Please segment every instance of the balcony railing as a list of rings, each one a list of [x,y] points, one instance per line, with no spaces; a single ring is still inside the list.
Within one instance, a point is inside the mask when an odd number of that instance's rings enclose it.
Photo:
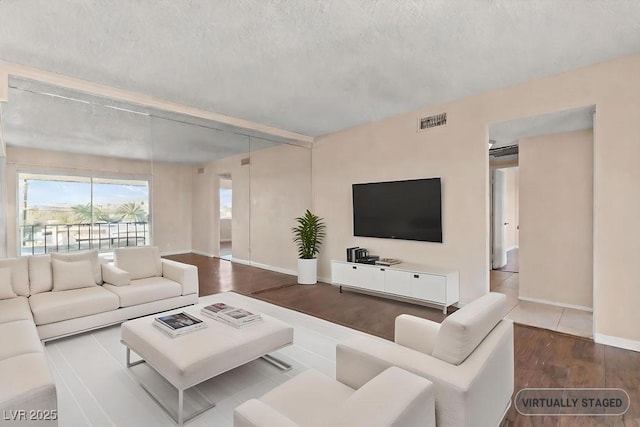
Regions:
[[[149,244],[149,228],[147,222],[123,222],[119,223],[70,224],[25,225],[20,227],[21,249],[21,255],[43,254],[53,252],[67,252],[88,249],[108,250],[112,248],[131,246],[140,246]]]

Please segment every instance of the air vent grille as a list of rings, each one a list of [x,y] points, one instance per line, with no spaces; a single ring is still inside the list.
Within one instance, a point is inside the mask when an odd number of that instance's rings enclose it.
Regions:
[[[519,151],[519,149],[518,145],[510,145],[512,146],[508,146],[496,148],[490,148],[489,153],[490,157],[495,157],[493,158],[508,156],[513,155],[517,155]]]
[[[418,131],[422,131],[431,128],[446,125],[447,121],[447,113],[441,113],[434,115],[430,116],[421,118],[419,118],[418,123]]]
[[[241,165],[249,165],[250,163],[250,158],[245,158],[241,159]]]

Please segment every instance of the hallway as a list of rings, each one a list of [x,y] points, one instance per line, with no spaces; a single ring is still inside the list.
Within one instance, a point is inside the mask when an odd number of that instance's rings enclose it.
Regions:
[[[496,270],[491,270],[490,275],[490,291],[506,294],[508,305],[506,318],[519,324],[533,326],[582,337],[593,338],[593,316],[591,312],[526,301],[518,301],[519,287],[519,273]]]

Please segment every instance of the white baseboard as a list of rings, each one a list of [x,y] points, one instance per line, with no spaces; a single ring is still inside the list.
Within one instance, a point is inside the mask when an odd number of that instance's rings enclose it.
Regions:
[[[593,312],[593,308],[584,306],[569,304],[552,301],[545,300],[541,299],[526,297],[519,296],[518,299],[522,301],[525,301],[550,305],[565,308],[580,310],[582,311]]]
[[[325,277],[318,277],[318,281],[321,282],[328,284],[333,284],[330,277],[329,278]],[[340,286],[338,285],[333,285],[336,286]]]
[[[194,252],[193,250],[189,249],[186,250],[170,251],[161,252],[160,256],[166,256],[177,255],[186,254]]]
[[[278,267],[273,266],[261,263],[254,262],[250,262],[249,265],[259,268],[281,273],[291,275],[297,276],[297,271],[289,269]]]
[[[192,249],[190,252],[198,255],[210,257],[215,257],[217,256],[211,253],[208,253],[203,251],[195,250]]]
[[[594,341],[599,344],[602,344],[625,349],[640,352],[640,341],[630,340],[629,339],[611,336],[595,333],[594,336]]]

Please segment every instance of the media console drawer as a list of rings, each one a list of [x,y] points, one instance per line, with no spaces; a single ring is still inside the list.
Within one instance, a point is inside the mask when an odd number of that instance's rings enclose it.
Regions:
[[[458,272],[454,272],[420,265],[402,263],[390,267],[384,266],[354,263],[339,261],[332,261],[332,283],[355,291],[361,290],[390,298],[400,297],[404,300],[414,300],[418,302],[442,306],[445,314],[447,307],[458,302],[459,294]]]

